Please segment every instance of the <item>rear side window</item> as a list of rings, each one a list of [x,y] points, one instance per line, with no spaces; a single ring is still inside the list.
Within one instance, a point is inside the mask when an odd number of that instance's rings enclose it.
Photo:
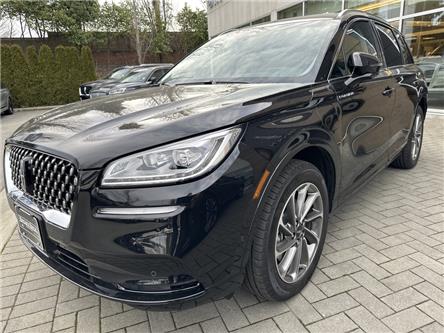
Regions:
[[[333,68],[331,76],[332,78],[350,75],[352,71],[350,60],[351,55],[355,52],[364,52],[375,56],[382,61],[381,56],[377,50],[376,43],[376,39],[371,26],[368,21],[359,21],[351,24],[345,33],[340,50],[339,50],[337,59]]]
[[[389,28],[376,24],[377,29],[381,42],[382,47],[386,62],[387,67],[397,66],[403,64],[403,59],[400,48],[398,44],[395,36],[392,30]]]
[[[404,64],[410,64],[414,62],[412,56],[408,47],[404,39],[400,33],[399,32],[395,32],[396,38],[400,47],[402,55],[404,62]]]

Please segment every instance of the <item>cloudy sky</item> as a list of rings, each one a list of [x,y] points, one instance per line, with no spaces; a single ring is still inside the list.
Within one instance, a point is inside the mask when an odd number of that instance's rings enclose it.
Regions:
[[[173,14],[176,15],[186,4],[190,7],[194,9],[204,9],[205,7],[204,0],[169,0],[173,8]],[[5,38],[9,37],[11,30],[11,23],[12,25],[12,37],[20,37],[20,27],[18,22],[11,22],[4,20],[0,20],[0,37]],[[109,2],[120,3],[126,0],[99,0],[99,3],[103,3],[107,1]],[[29,37],[29,34],[26,34],[25,37]],[[32,37],[36,37],[35,35]]]

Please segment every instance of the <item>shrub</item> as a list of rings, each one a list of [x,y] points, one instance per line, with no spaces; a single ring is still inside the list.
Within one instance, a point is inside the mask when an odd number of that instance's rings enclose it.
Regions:
[[[40,89],[40,105],[54,105],[58,103],[55,100],[55,87],[56,83],[55,78],[55,69],[54,56],[52,50],[46,45],[42,45],[39,50],[38,69],[39,74],[41,78]]]
[[[41,94],[40,89],[42,81],[42,78],[39,72],[39,63],[37,51],[34,46],[28,46],[26,49],[26,56],[28,64],[28,82],[27,82],[29,89],[26,95],[26,104],[29,106],[36,106],[41,105]]]
[[[54,89],[54,100],[55,104],[64,104],[68,103],[66,83],[68,82],[68,71],[66,59],[66,48],[62,46],[58,46],[55,48],[54,74],[55,78]]]
[[[15,106],[31,106],[65,104],[79,100],[78,90],[79,86],[82,82],[90,81],[96,79],[94,62],[91,51],[88,47],[83,47],[79,58],[79,50],[75,47],[71,47],[57,46],[54,54],[47,45],[42,45],[38,53],[34,46],[27,47],[26,52],[26,58],[20,47],[16,45],[10,46],[1,45],[0,57],[0,79],[5,86],[9,88]]]
[[[17,45],[13,45],[10,49],[10,54],[11,64],[10,68],[11,74],[11,79],[9,87],[8,87],[11,92],[14,106],[28,106],[27,102],[27,95],[29,90],[28,79],[29,75],[29,71],[28,64],[24,55],[21,48]]]
[[[0,79],[3,84],[8,88],[11,84],[12,73],[11,70],[11,56],[10,47],[6,45],[0,45]]]
[[[67,69],[66,88],[66,99],[68,103],[80,100],[79,99],[78,89],[82,79],[82,73],[79,58],[79,53],[77,47],[67,47],[65,51],[66,52],[65,65]]]
[[[82,74],[81,79],[81,83],[96,80],[95,64],[94,61],[90,47],[84,46],[81,48],[80,59],[81,70]]]

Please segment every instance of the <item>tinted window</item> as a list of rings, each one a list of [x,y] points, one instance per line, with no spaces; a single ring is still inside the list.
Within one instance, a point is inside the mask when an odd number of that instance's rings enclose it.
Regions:
[[[332,77],[338,77],[350,75],[352,70],[350,59],[351,55],[355,52],[364,52],[375,56],[382,60],[377,50],[376,43],[376,39],[371,26],[367,21],[360,21],[351,24],[345,34],[343,40],[336,62],[333,68]]]
[[[399,47],[400,46],[403,59],[403,60],[405,64],[412,63],[413,63],[413,60],[409,49],[404,39],[399,32],[395,32],[398,43]]]
[[[316,20],[312,19],[288,22],[281,21],[271,24],[246,28],[225,33],[211,40],[183,60],[166,74],[161,82],[174,84],[207,81],[236,81],[256,83],[269,82],[277,83],[284,82],[314,82],[328,45],[339,24],[338,20]]]
[[[129,68],[122,68],[115,70],[106,77],[106,78],[110,79],[119,80],[121,79],[129,73],[131,69]]]
[[[402,55],[398,44],[392,30],[386,27],[376,24],[377,29],[381,42],[381,44],[385,58],[387,67],[402,65],[403,63]]]

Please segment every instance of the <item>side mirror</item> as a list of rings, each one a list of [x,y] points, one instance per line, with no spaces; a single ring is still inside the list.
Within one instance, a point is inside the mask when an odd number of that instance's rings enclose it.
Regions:
[[[354,52],[349,59],[350,65],[353,69],[353,73],[357,76],[367,74],[373,74],[377,73],[382,65],[377,57],[367,53],[361,52]]]
[[[147,79],[146,84],[153,84],[154,81],[152,80],[148,80]]]
[[[382,65],[378,58],[370,54],[362,52],[355,52],[350,56],[349,60],[349,66],[353,69],[353,73],[351,77],[344,82],[348,86],[354,83],[358,83],[364,79],[370,78],[377,73]]]

